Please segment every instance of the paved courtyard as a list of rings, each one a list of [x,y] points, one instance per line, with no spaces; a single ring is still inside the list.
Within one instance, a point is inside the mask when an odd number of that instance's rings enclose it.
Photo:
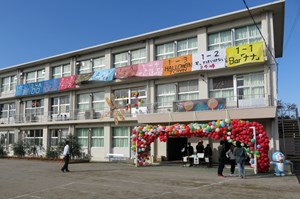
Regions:
[[[226,199],[243,198],[299,198],[300,192],[300,185],[295,176],[276,177],[271,174],[254,176],[252,170],[247,169],[248,174],[247,179],[241,179],[237,177],[227,177],[223,179],[216,176],[217,168],[190,168],[179,165],[155,166],[139,168],[123,163],[78,163],[69,165],[71,173],[62,173],[60,170],[61,164],[57,162],[0,159],[0,199],[31,199],[35,198],[48,199],[96,199],[100,198],[107,199],[127,198],[142,199],[151,199],[155,198],[159,199],[180,198],[188,199],[193,198],[197,199],[202,198],[221,198]],[[229,169],[225,168],[225,175],[229,175]]]

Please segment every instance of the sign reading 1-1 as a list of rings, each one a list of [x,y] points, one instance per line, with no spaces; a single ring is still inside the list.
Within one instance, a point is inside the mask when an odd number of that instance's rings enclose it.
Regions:
[[[237,46],[229,48],[226,49],[227,62],[227,66],[230,67],[232,67],[249,63],[262,62],[264,62],[264,53],[263,42],[256,42],[258,43],[254,43]]]

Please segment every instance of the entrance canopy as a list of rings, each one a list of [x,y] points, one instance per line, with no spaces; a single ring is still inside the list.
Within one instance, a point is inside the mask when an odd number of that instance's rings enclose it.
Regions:
[[[240,120],[234,120],[226,119],[224,120],[219,120],[201,124],[202,123],[179,124],[179,123],[167,126],[157,125],[138,126],[133,129],[132,136],[132,147],[131,145],[132,156],[136,156],[138,166],[144,166],[149,165],[148,161],[150,157],[150,144],[158,139],[162,142],[166,142],[169,137],[187,137],[189,138],[193,136],[211,138],[215,140],[227,140],[227,142],[235,145],[236,141],[240,141],[245,148],[250,159],[250,163],[253,168],[254,164],[254,155],[257,159],[257,166],[258,172],[268,172],[270,165],[268,156],[269,146],[269,139],[263,127],[260,123]],[[249,127],[254,127],[256,131],[256,137],[254,137],[253,128]]]

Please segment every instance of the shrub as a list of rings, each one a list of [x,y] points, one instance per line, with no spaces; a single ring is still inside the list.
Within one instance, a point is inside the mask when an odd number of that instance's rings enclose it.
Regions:
[[[7,154],[5,150],[5,147],[2,145],[0,145],[0,157],[6,156]]]
[[[13,147],[14,155],[15,155],[19,157],[21,157],[25,156],[26,152],[28,149],[27,143],[26,145],[23,141],[19,141],[16,143],[14,143],[12,149]]]
[[[69,142],[70,150],[70,155],[73,160],[76,156],[77,158],[81,157],[82,152],[80,151],[82,151],[81,146],[77,139],[77,137],[71,134],[67,136],[66,139],[58,144],[58,149],[57,147],[59,154],[62,154],[64,149],[65,143],[66,140],[70,141]]]

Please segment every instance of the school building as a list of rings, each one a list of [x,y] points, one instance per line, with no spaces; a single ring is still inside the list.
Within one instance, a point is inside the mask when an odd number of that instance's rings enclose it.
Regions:
[[[277,1],[251,8],[252,19],[246,9],[220,15],[119,40],[65,53],[31,62],[0,69],[0,125],[1,143],[12,156],[12,144],[21,139],[31,145],[38,145],[46,149],[54,147],[69,134],[75,135],[82,146],[84,153],[90,155],[92,161],[107,161],[106,156],[110,153],[122,154],[130,159],[131,153],[131,131],[134,126],[145,124],[160,124],[164,125],[195,122],[204,123],[227,118],[261,122],[270,138],[270,151],[279,150],[279,140],[277,112],[277,67],[274,59],[282,57],[283,45],[284,17],[285,1]],[[195,147],[199,138],[170,138],[166,143],[157,141],[153,144],[151,153],[154,160],[158,162],[162,159],[173,160],[180,158],[172,153],[188,140]],[[218,145],[218,141],[204,139],[204,144],[211,143],[215,150]],[[199,104],[194,110],[192,104]],[[46,151],[39,151],[44,156]]]

